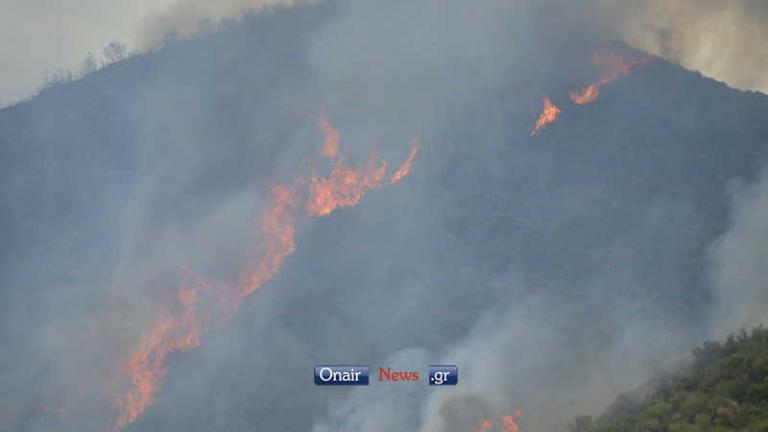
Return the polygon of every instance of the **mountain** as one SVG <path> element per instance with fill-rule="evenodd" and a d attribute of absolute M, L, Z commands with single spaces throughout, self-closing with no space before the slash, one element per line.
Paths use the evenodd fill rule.
<path fill-rule="evenodd" d="M 319 154 L 324 138 L 315 123 L 323 115 L 341 132 L 340 148 L 353 166 L 365 166 L 371 152 L 389 163 L 389 173 L 407 157 L 413 138 L 422 143 L 407 179 L 372 191 L 357 203 L 320 218 L 302 217 L 295 234 L 295 252 L 287 255 L 279 272 L 239 305 L 237 313 L 206 328 L 198 347 L 169 353 L 158 373 L 162 383 L 147 410 L 124 430 L 248 431 L 255 430 L 468 430 L 479 417 L 524 410 L 523 427 L 557 424 L 599 407 L 649 378 L 652 366 L 709 336 L 716 299 L 708 276 L 711 248 L 729 227 L 733 181 L 754 182 L 768 155 L 768 96 L 737 90 L 657 58 L 602 86 L 595 102 L 578 106 L 568 96 L 602 77 L 594 53 L 628 59 L 645 57 L 610 38 L 565 22 L 566 18 L 543 6 L 511 10 L 501 2 L 493 12 L 450 0 L 437 16 L 431 2 L 338 2 L 275 9 L 228 23 L 221 28 L 126 59 L 76 81 L 47 88 L 32 100 L 0 110 L 0 339 L 7 354 L 0 357 L 0 430 L 103 430 L 114 421 L 118 396 L 134 384 L 125 374 L 125 359 L 167 310 L 180 316 L 176 291 L 192 271 L 219 286 L 238 278 L 241 266 L 262 243 L 258 228 L 270 202 L 271 187 L 331 169 Z M 434 393 L 425 385 L 330 390 L 315 388 L 307 373 L 314 365 L 338 363 L 418 369 L 431 364 L 458 364 L 461 386 Z M 561 109 L 559 119 L 531 135 L 545 96 Z"/>

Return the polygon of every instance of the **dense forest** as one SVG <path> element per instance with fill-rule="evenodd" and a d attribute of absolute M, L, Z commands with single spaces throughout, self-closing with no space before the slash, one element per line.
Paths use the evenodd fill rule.
<path fill-rule="evenodd" d="M 725 342 L 707 342 L 693 351 L 693 362 L 685 371 L 662 380 L 655 391 L 646 396 L 638 403 L 628 396 L 620 397 L 606 413 L 595 419 L 589 416 L 580 417 L 575 420 L 571 432 L 709 432 L 742 431 L 756 432 L 768 431 L 768 329 L 761 326 L 751 331 L 730 336 Z"/>

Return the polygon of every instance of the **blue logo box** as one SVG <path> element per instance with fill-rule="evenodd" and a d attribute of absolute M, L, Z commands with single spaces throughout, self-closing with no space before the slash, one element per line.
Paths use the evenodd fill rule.
<path fill-rule="evenodd" d="M 369 367 L 358 365 L 319 365 L 314 367 L 314 382 L 318 385 L 369 385 Z"/>
<path fill-rule="evenodd" d="M 448 385 L 453 386 L 457 384 L 458 376 L 458 370 L 456 365 L 431 365 L 429 368 L 429 385 L 440 386 Z"/>

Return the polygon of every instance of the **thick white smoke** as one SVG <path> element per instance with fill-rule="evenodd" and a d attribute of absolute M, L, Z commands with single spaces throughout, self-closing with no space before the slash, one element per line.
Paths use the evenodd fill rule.
<path fill-rule="evenodd" d="M 765 24 L 768 19 L 768 3 L 757 0 L 738 0 L 725 2 L 716 0 L 642 0 L 638 1 L 616 0 L 587 0 L 583 2 L 565 2 L 563 6 L 574 9 L 573 16 L 582 15 L 586 9 L 591 17 L 584 22 L 585 27 L 595 18 L 604 27 L 631 46 L 669 60 L 740 89 L 758 90 L 768 94 L 768 28 Z M 246 12 L 258 11 L 265 8 L 315 2 L 320 0 L 229 0 L 214 2 L 198 0 L 178 0 L 175 4 L 160 10 L 147 18 L 140 34 L 140 45 L 146 47 L 155 45 L 169 35 L 186 36 L 227 19 L 237 17 Z M 493 10 L 496 6 L 481 3 L 476 5 L 478 11 Z M 525 1 L 508 0 L 510 7 L 523 7 Z"/>
<path fill-rule="evenodd" d="M 730 229 L 712 246 L 712 274 L 716 309 L 713 318 L 715 335 L 720 336 L 768 322 L 768 175 L 764 172 L 754 184 L 737 181 L 733 183 L 731 188 L 732 210 Z"/>
<path fill-rule="evenodd" d="M 150 14 L 145 20 L 138 37 L 139 47 L 150 48 L 162 42 L 169 37 L 187 37 L 200 31 L 209 29 L 216 26 L 225 20 L 239 17 L 246 13 L 252 13 L 279 6 L 289 6 L 315 3 L 319 0 L 223 0 L 219 1 L 193 0 L 177 0 L 174 4 Z"/>
<path fill-rule="evenodd" d="M 642 0 L 638 1 L 598 0 L 598 7 L 604 9 L 597 14 L 603 16 L 617 34 L 628 44 L 726 83 L 735 88 L 768 92 L 768 6 L 768 2 L 757 0 L 736 0 L 730 1 L 708 0 Z"/>
<path fill-rule="evenodd" d="M 86 54 L 91 52 L 99 56 L 103 47 L 112 42 L 124 42 L 133 53 L 160 45 L 169 38 L 185 37 L 218 26 L 222 21 L 269 8 L 316 2 L 321 0 L 227 0 L 214 2 L 199 0 L 172 0 L 133 2 L 84 0 L 71 1 L 60 7 L 52 3 L 43 5 L 19 0 L 4 0 L 3 14 L 0 18 L 0 54 L 5 66 L 0 72 L 0 106 L 28 97 L 39 87 L 46 71 L 50 76 L 61 70 L 77 71 Z M 600 22 L 585 25 L 605 26 L 628 44 L 725 82 L 736 88 L 756 90 L 768 93 L 768 43 L 768 28 L 765 24 L 768 14 L 766 3 L 759 0 L 738 0 L 725 2 L 713 0 L 644 0 L 638 1 L 616 0 L 586 0 L 582 2 L 567 2 L 565 6 L 574 9 L 574 15 L 582 14 L 585 9 Z M 28 48 L 22 51 L 17 48 L 22 45 Z"/>

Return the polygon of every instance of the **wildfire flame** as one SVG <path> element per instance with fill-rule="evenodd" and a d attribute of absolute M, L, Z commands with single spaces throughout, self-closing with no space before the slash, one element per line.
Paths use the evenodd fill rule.
<path fill-rule="evenodd" d="M 297 218 L 298 202 L 297 186 L 276 185 L 272 189 L 272 203 L 269 209 L 263 217 L 261 224 L 261 237 L 263 244 L 264 254 L 254 269 L 246 268 L 246 275 L 240 291 L 240 297 L 243 298 L 249 295 L 278 272 L 285 258 L 295 251 L 295 230 Z"/>
<path fill-rule="evenodd" d="M 522 411 L 519 410 L 514 413 L 510 415 L 503 416 L 499 418 L 500 425 L 503 432 L 519 432 L 519 420 L 522 415 Z"/>
<path fill-rule="evenodd" d="M 531 133 L 531 135 L 534 135 L 545 126 L 555 121 L 558 117 L 562 110 L 556 106 L 548 97 L 542 97 L 542 110 L 540 116 L 539 116 Z"/>
<path fill-rule="evenodd" d="M 479 426 L 473 429 L 473 432 L 484 432 L 488 431 L 493 428 L 494 424 L 494 422 L 490 420 L 486 419 L 481 420 L 481 421 Z"/>
<path fill-rule="evenodd" d="M 354 206 L 370 190 L 375 189 L 381 186 L 386 173 L 386 162 L 378 160 L 375 156 L 371 156 L 365 169 L 356 169 L 348 166 L 343 156 L 337 156 L 331 173 L 326 177 L 310 174 L 309 180 L 310 197 L 306 205 L 308 213 L 318 216 L 326 216 L 339 207 Z"/>
<path fill-rule="evenodd" d="M 129 355 L 124 364 L 124 372 L 131 377 L 133 388 L 119 399 L 119 412 L 115 429 L 121 428 L 135 421 L 148 406 L 152 404 L 159 387 L 159 383 L 166 372 L 165 363 L 167 356 L 173 352 L 181 351 L 198 346 L 200 342 L 200 331 L 195 309 L 198 292 L 183 285 L 177 291 L 178 300 L 182 308 L 181 316 L 177 317 L 165 310 L 160 310 L 158 322 L 152 330 L 144 335 L 139 345 Z"/>
<path fill-rule="evenodd" d="M 116 431 L 136 421 L 154 401 L 166 371 L 165 363 L 170 354 L 199 346 L 201 334 L 211 321 L 211 316 L 228 317 L 237 309 L 241 300 L 255 291 L 279 271 L 286 257 L 294 253 L 296 227 L 302 216 L 326 216 L 339 207 L 355 206 L 368 191 L 385 185 L 386 175 L 386 163 L 372 154 L 367 164 L 358 168 L 350 167 L 338 150 L 340 134 L 327 119 L 321 118 L 317 123 L 325 138 L 320 153 L 334 164 L 331 171 L 325 178 L 312 171 L 307 177 L 297 177 L 291 185 L 274 185 L 271 190 L 271 205 L 263 215 L 260 226 L 260 257 L 253 263 L 243 266 L 242 274 L 234 289 L 227 285 L 217 287 L 185 268 L 191 282 L 180 287 L 176 293 L 180 311 L 160 310 L 156 323 L 141 338 L 138 344 L 125 359 L 120 371 L 130 379 L 132 387 L 117 399 L 117 418 L 111 430 Z M 420 144 L 415 141 L 407 158 L 389 179 L 386 184 L 397 183 L 408 175 Z M 222 311 L 210 306 L 204 312 L 198 311 L 198 297 L 202 294 L 213 297 L 211 304 L 227 305 Z"/>
<path fill-rule="evenodd" d="M 634 69 L 645 65 L 652 61 L 652 57 L 648 56 L 628 61 L 616 54 L 610 54 L 592 53 L 592 63 L 604 70 L 603 76 L 597 81 L 586 86 L 580 92 L 572 92 L 570 95 L 571 101 L 578 105 L 594 102 L 598 97 L 602 87 L 618 79 L 626 76 Z"/>
<path fill-rule="evenodd" d="M 336 159 L 338 152 L 338 144 L 340 140 L 340 134 L 325 117 L 321 117 L 317 123 L 318 127 L 322 130 L 325 136 L 321 154 L 332 161 Z"/>
<path fill-rule="evenodd" d="M 371 155 L 366 167 L 362 169 L 353 168 L 348 165 L 345 157 L 338 154 L 338 142 L 340 138 L 339 132 L 325 119 L 321 119 L 318 124 L 325 134 L 325 140 L 322 152 L 334 165 L 330 175 L 324 177 L 311 173 L 308 178 L 310 194 L 306 207 L 309 214 L 317 216 L 326 216 L 339 207 L 347 207 L 356 205 L 367 192 L 382 186 L 386 175 L 386 162 L 378 160 L 375 155 Z M 409 174 L 413 160 L 419 148 L 419 142 L 415 141 L 406 159 L 390 178 L 388 183 L 393 184 L 398 182 Z"/>
<path fill-rule="evenodd" d="M 634 69 L 645 65 L 651 62 L 654 58 L 648 55 L 644 57 L 632 60 L 628 60 L 617 54 L 605 54 L 594 52 L 591 57 L 591 62 L 604 71 L 602 77 L 597 81 L 584 86 L 580 92 L 570 92 L 570 100 L 577 105 L 581 105 L 593 102 L 598 98 L 602 87 L 618 79 L 626 76 Z M 544 97 L 542 110 L 530 135 L 534 135 L 538 132 L 545 126 L 556 121 L 561 111 L 549 98 Z"/>
<path fill-rule="evenodd" d="M 501 416 L 494 420 L 488 419 L 481 419 L 480 424 L 471 431 L 473 432 L 486 432 L 494 430 L 505 432 L 519 432 L 519 420 L 523 413 L 522 411 L 518 410 L 510 415 Z"/>
<path fill-rule="evenodd" d="M 572 92 L 570 95 L 571 100 L 575 103 L 580 105 L 590 103 L 596 100 L 599 95 L 599 87 L 605 84 L 595 83 L 588 85 L 583 88 L 581 92 Z"/>
<path fill-rule="evenodd" d="M 406 160 L 402 164 L 395 173 L 391 176 L 390 181 L 391 184 L 398 182 L 404 178 L 409 175 L 411 169 L 412 163 L 420 147 L 419 141 L 414 141 L 414 144 L 409 153 Z"/>

